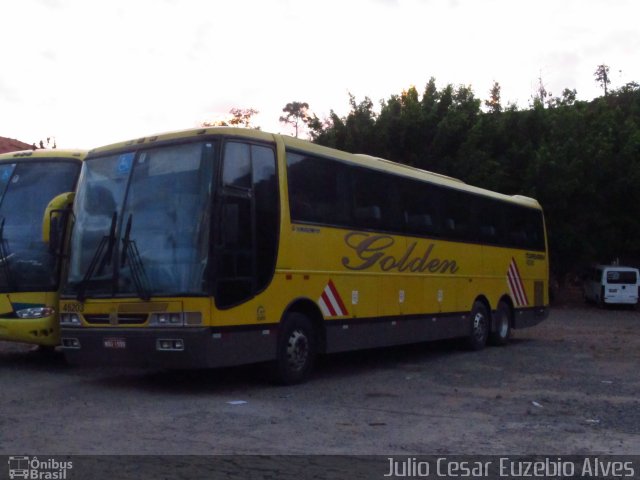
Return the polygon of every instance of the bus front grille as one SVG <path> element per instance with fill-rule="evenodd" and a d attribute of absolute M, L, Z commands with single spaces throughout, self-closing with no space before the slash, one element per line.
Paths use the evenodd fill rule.
<path fill-rule="evenodd" d="M 143 324 L 147 321 L 148 315 L 146 314 L 129 314 L 114 316 L 113 317 L 108 314 L 85 314 L 84 318 L 86 322 L 92 325 L 139 325 Z"/>

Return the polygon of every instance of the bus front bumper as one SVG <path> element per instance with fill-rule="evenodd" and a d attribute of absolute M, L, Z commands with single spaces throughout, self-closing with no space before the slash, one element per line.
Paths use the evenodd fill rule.
<path fill-rule="evenodd" d="M 58 319 L 57 315 L 54 315 L 45 317 L 33 319 L 17 318 L 0 318 L 0 341 L 22 342 L 32 344 L 46 346 L 55 346 L 59 344 L 59 334 Z"/>
<path fill-rule="evenodd" d="M 124 366 L 172 368 L 202 368 L 221 367 L 266 361 L 275 358 L 277 332 L 272 328 L 221 331 L 213 328 L 103 328 L 63 327 L 61 331 L 61 341 L 62 349 L 68 362 L 75 365 L 107 366 L 112 365 Z"/>

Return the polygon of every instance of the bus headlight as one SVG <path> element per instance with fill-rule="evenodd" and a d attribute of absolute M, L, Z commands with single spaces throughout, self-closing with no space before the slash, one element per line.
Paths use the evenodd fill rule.
<path fill-rule="evenodd" d="M 150 319 L 149 326 L 165 326 L 169 327 L 184 326 L 184 318 L 182 313 L 170 313 L 166 312 L 164 313 L 156 313 L 152 314 Z"/>
<path fill-rule="evenodd" d="M 171 313 L 166 312 L 164 313 L 153 313 L 150 317 L 149 326 L 162 327 L 198 326 L 202 324 L 202 314 L 198 312 L 193 312 Z"/>
<path fill-rule="evenodd" d="M 81 326 L 81 323 L 79 315 L 75 313 L 65 313 L 60 315 L 60 325 L 63 326 L 70 326 L 74 327 Z"/>
<path fill-rule="evenodd" d="M 30 319 L 34 319 L 43 318 L 55 314 L 55 309 L 51 307 L 32 307 L 30 308 L 22 309 L 15 312 L 19 318 Z"/>

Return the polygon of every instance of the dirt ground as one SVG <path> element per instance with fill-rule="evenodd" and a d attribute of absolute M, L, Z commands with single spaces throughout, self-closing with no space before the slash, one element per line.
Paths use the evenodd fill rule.
<path fill-rule="evenodd" d="M 511 345 L 472 352 L 461 350 L 456 342 L 442 342 L 324 357 L 308 383 L 287 388 L 269 385 L 262 369 L 256 366 L 208 371 L 148 371 L 125 369 L 92 369 L 67 367 L 61 355 L 42 355 L 27 346 L 0 342 L 0 454 L 92 455 L 97 454 L 376 454 L 388 455 L 449 454 L 640 454 L 640 311 L 626 309 L 601 310 L 582 305 L 553 309 L 549 320 L 533 328 L 517 331 Z"/>

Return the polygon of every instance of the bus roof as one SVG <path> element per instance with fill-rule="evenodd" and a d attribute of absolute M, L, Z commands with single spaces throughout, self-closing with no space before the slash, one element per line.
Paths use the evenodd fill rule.
<path fill-rule="evenodd" d="M 74 149 L 39 149 L 35 150 L 25 150 L 0 154 L 0 161 L 9 161 L 18 160 L 22 161 L 27 160 L 39 160 L 48 158 L 53 159 L 71 159 L 84 160 L 88 152 L 86 150 Z"/>
<path fill-rule="evenodd" d="M 532 198 L 520 195 L 507 195 L 466 184 L 462 180 L 384 159 L 363 154 L 353 154 L 289 136 L 265 132 L 258 130 L 233 127 L 208 127 L 168 132 L 112 144 L 93 149 L 88 153 L 89 157 L 138 146 L 154 144 L 155 143 L 209 135 L 226 135 L 273 142 L 278 138 L 284 143 L 285 148 L 312 153 L 320 156 L 327 157 L 370 168 L 418 179 L 485 196 L 522 205 L 530 208 L 541 209 L 539 202 Z"/>

